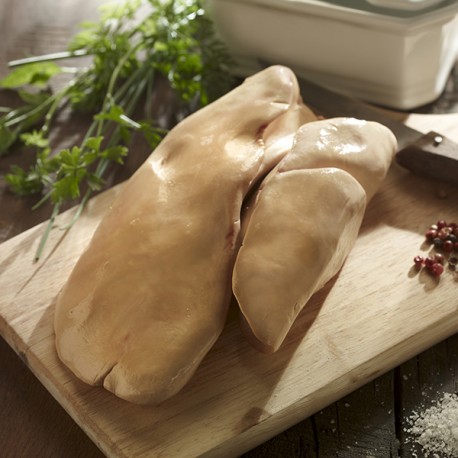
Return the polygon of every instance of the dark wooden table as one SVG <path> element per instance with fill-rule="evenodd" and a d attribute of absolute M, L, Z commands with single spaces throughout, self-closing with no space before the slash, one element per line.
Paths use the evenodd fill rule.
<path fill-rule="evenodd" d="M 255 449 L 245 455 L 250 458 L 265 457 L 404 457 L 423 456 L 417 444 L 406 441 L 406 420 L 414 410 L 420 410 L 441 398 L 442 394 L 458 392 L 458 336 L 454 336 L 393 370 Z M 28 458 L 42 457 L 93 458 L 103 456 L 99 450 L 52 397 L 4 341 L 0 338 L 0 456 Z M 95 18 L 100 1 L 76 0 L 61 2 L 57 0 L 0 0 L 0 77 L 6 74 L 8 61 L 16 58 L 59 51 L 66 48 L 68 38 L 75 32 L 77 24 L 84 20 Z M 6 188 L 3 178 L 11 163 L 27 164 L 27 156 L 23 155 L 0 158 L 0 243 L 48 218 L 50 208 L 45 206 L 35 211 L 30 210 L 34 200 L 15 197 Z M 457 77 L 453 71 L 445 91 L 438 101 L 417 111 L 425 113 L 442 113 L 458 111 Z M 144 158 L 132 157 L 124 170 L 113 177 L 113 182 L 124 180 Z M 75 132 L 75 126 L 63 124 L 63 145 Z"/>

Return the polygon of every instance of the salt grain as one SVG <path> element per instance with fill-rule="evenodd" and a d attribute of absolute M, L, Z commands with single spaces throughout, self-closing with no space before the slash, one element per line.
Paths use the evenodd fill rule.
<path fill-rule="evenodd" d="M 445 393 L 442 398 L 434 405 L 419 413 L 414 411 L 407 421 L 410 426 L 406 430 L 422 448 L 425 457 L 458 457 L 458 396 L 455 394 Z"/>

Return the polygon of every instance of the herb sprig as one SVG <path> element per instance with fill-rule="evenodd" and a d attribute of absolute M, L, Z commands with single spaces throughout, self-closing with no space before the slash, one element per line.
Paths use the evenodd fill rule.
<path fill-rule="evenodd" d="M 104 175 L 110 163 L 121 164 L 128 153 L 129 142 L 133 133 L 141 133 L 154 151 L 166 132 L 155 120 L 150 118 L 152 89 L 158 77 L 165 77 L 181 100 L 188 104 L 188 110 L 192 111 L 210 102 L 229 90 L 233 83 L 230 71 L 232 63 L 228 51 L 215 36 L 212 23 L 199 0 L 129 0 L 122 4 L 107 4 L 102 7 L 100 21 L 83 23 L 80 32 L 73 37 L 67 51 L 10 62 L 12 71 L 0 81 L 0 88 L 16 91 L 23 104 L 18 108 L 0 107 L 0 156 L 10 153 L 17 143 L 35 149 L 35 160 L 28 170 L 14 165 L 5 178 L 10 190 L 21 196 L 42 194 L 34 208 L 50 200 L 53 206 L 51 217 L 40 242 L 35 258 L 39 259 L 57 215 L 65 202 L 79 200 L 80 205 L 69 227 L 76 221 L 92 193 L 105 187 Z M 92 121 L 80 144 L 54 152 L 50 140 L 50 133 L 58 113 L 64 106 L 70 106 L 71 110 L 86 112 L 92 116 Z M 91 63 L 85 67 L 69 68 L 58 64 L 60 59 L 81 57 L 91 55 Z M 53 77 L 64 72 L 72 74 L 71 80 L 55 93 L 50 88 Z M 141 100 L 145 101 L 146 120 L 133 119 Z"/>

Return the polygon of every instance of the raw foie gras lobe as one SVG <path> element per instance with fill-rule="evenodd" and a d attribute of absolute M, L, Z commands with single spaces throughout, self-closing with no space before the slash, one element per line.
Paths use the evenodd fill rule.
<path fill-rule="evenodd" d="M 265 148 L 266 166 L 266 172 L 270 171 L 275 163 L 275 166 L 285 155 L 291 151 L 296 135 L 298 129 L 303 125 L 317 120 L 316 115 L 305 105 L 300 100 L 296 105 L 292 105 L 290 109 L 268 125 L 264 132 L 263 137 Z M 240 239 L 243 239 L 246 228 L 248 226 L 254 205 L 256 194 L 254 194 L 244 202 L 242 210 L 242 217 L 241 224 Z M 264 178 L 264 172 L 260 176 Z"/>
<path fill-rule="evenodd" d="M 301 126 L 296 135 L 296 141 L 298 145 L 282 162 L 279 166 L 279 171 L 293 170 L 299 168 L 313 168 L 336 167 L 346 171 L 356 178 L 363 187 L 369 201 L 377 191 L 382 183 L 391 164 L 397 145 L 395 136 L 388 128 L 379 123 L 351 118 L 333 118 Z"/>
<path fill-rule="evenodd" d="M 222 330 L 231 296 L 230 283 L 242 201 L 251 185 L 264 170 L 264 152 L 260 135 L 265 127 L 298 101 L 297 81 L 289 69 L 277 66 L 269 68 L 249 78 L 240 86 L 217 101 L 187 118 L 174 128 L 155 151 L 127 183 L 98 227 L 87 249 L 80 258 L 58 298 L 55 319 L 56 345 L 60 358 L 79 378 L 90 384 L 100 384 L 120 397 L 138 403 L 158 403 L 173 395 L 185 385 Z"/>
<path fill-rule="evenodd" d="M 233 289 L 242 313 L 242 325 L 251 343 L 261 351 L 272 352 L 279 348 L 297 315 L 312 295 L 337 273 L 355 242 L 364 213 L 367 200 L 374 194 L 384 178 L 396 149 L 396 142 L 392 132 L 380 124 L 342 118 L 306 124 L 298 130 L 293 148 L 263 182 L 257 196 L 234 269 Z"/>

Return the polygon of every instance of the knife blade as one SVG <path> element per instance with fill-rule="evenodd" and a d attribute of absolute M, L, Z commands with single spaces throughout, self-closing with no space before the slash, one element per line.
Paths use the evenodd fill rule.
<path fill-rule="evenodd" d="M 398 151 L 395 158 L 397 163 L 403 167 L 420 176 L 458 186 L 458 144 L 434 131 L 425 134 L 407 126 L 401 122 L 390 117 L 360 100 L 326 88 L 303 77 L 297 76 L 302 97 L 304 102 L 319 113 L 326 117 L 352 117 L 381 123 L 390 129 L 396 137 L 398 142 Z"/>

